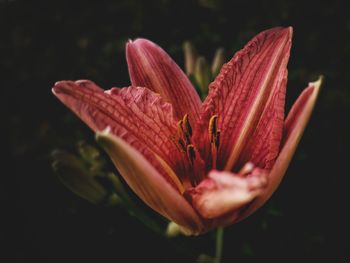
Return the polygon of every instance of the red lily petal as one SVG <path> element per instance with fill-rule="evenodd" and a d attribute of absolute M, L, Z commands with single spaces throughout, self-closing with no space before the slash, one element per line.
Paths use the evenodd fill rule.
<path fill-rule="evenodd" d="M 181 119 L 187 113 L 194 122 L 198 119 L 201 102 L 199 97 L 191 83 L 185 74 L 166 52 L 154 43 L 145 39 L 138 39 L 126 44 L 126 54 L 130 78 L 133 86 L 144 86 L 161 95 L 165 100 L 173 105 L 174 115 L 177 119 Z"/>
<path fill-rule="evenodd" d="M 322 76 L 318 81 L 310 83 L 309 85 L 302 93 L 294 104 L 287 117 L 284 128 L 283 143 L 281 151 L 272 169 L 269 174 L 269 183 L 263 194 L 257 198 L 247 210 L 240 216 L 239 221 L 242 220 L 251 214 L 268 200 L 279 185 L 284 175 L 295 152 L 299 142 L 312 113 L 322 82 Z"/>
<path fill-rule="evenodd" d="M 239 162 L 236 164 L 237 168 L 248 162 L 252 162 L 256 166 L 265 169 L 271 169 L 279 152 L 283 132 L 284 120 L 284 110 L 286 89 L 287 77 L 287 71 L 285 71 L 285 75 L 281 79 L 276 81 L 276 88 L 274 88 L 266 107 L 253 134 L 245 147 L 242 151 Z"/>
<path fill-rule="evenodd" d="M 118 170 L 132 190 L 148 205 L 153 209 L 168 219 L 173 221 L 182 226 L 187 234 L 197 234 L 202 232 L 203 226 L 202 221 L 191 206 L 183 196 L 171 186 L 145 158 L 134 148 L 121 139 L 105 132 L 97 133 L 96 138 L 99 143 L 103 146 L 116 166 Z"/>
<path fill-rule="evenodd" d="M 140 150 L 147 148 L 153 153 L 147 156 L 154 165 L 159 164 L 154 157 L 154 153 L 174 168 L 174 155 L 179 153 L 174 143 L 169 139 L 176 134 L 176 125 L 173 119 L 171 105 L 162 101 L 160 96 L 145 88 L 133 87 L 118 89 L 115 88 L 105 92 L 90 81 L 61 81 L 56 83 L 53 88 L 53 92 L 63 103 L 80 117 L 94 132 L 104 130 L 107 126 L 111 128 L 112 133 L 120 137 L 134 147 Z"/>
<path fill-rule="evenodd" d="M 190 196 L 192 204 L 195 208 L 204 218 L 211 219 L 221 217 L 233 212 L 251 201 L 261 193 L 267 183 L 267 179 L 266 174 L 259 169 L 256 169 L 246 177 L 229 172 L 212 170 L 208 175 L 208 178 L 204 180 L 197 186 L 189 190 L 186 194 Z"/>
<path fill-rule="evenodd" d="M 276 114 L 283 106 L 280 99 L 273 99 L 277 96 L 284 93 L 285 86 L 282 80 L 285 76 L 286 72 L 286 66 L 289 56 L 291 42 L 292 28 L 274 28 L 261 33 L 254 38 L 225 65 L 216 79 L 210 86 L 209 94 L 203 105 L 203 110 L 198 127 L 195 131 L 194 139 L 197 145 L 202 145 L 205 160 L 209 160 L 209 138 L 202 135 L 206 133 L 209 120 L 215 113 L 218 117 L 218 128 L 221 132 L 220 137 L 220 142 L 218 168 L 227 170 L 231 170 L 236 163 L 242 151 L 253 134 L 264 112 L 264 116 L 259 128 L 256 132 L 261 133 L 264 127 L 265 119 L 271 114 Z M 282 127 L 279 123 L 271 126 L 277 134 L 282 132 Z M 272 142 L 275 138 L 267 138 L 273 151 L 276 147 L 276 142 Z M 267 153 L 269 157 L 276 153 Z M 276 119 L 280 119 L 279 112 Z M 268 106 L 272 103 L 276 104 L 273 106 Z"/>

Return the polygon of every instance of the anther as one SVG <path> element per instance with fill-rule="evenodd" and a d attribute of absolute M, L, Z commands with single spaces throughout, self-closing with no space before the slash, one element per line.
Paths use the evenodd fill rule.
<path fill-rule="evenodd" d="M 179 138 L 182 138 L 183 136 L 183 120 L 180 120 L 177 124 L 177 130 Z"/>
<path fill-rule="evenodd" d="M 216 135 L 217 131 L 217 115 L 214 115 L 210 118 L 209 123 L 208 132 L 211 143 L 213 143 L 213 140 Z"/>
<path fill-rule="evenodd" d="M 194 146 L 192 144 L 188 144 L 190 145 L 187 145 L 187 156 L 192 165 L 193 165 L 195 158 L 196 160 L 196 155 Z"/>
<path fill-rule="evenodd" d="M 185 114 L 182 120 L 182 127 L 185 134 L 187 133 L 190 136 L 192 136 L 192 128 L 189 121 L 188 114 Z"/>
<path fill-rule="evenodd" d="M 185 145 L 191 144 L 192 129 L 189 121 L 188 114 L 185 114 L 182 120 L 178 121 L 177 126 L 178 137 L 183 141 Z"/>

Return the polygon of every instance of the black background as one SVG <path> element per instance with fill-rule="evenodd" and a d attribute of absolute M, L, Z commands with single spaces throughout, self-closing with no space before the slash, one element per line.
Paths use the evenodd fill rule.
<path fill-rule="evenodd" d="M 120 208 L 111 209 L 92 205 L 71 193 L 58 181 L 51 168 L 50 152 L 56 148 L 70 149 L 79 138 L 94 143 L 93 134 L 51 95 L 51 87 L 56 80 L 90 78 L 103 87 L 125 86 L 129 83 L 123 47 L 127 39 L 141 36 L 153 40 L 170 53 L 179 64 L 183 65 L 181 45 L 184 40 L 191 40 L 202 54 L 210 58 L 217 47 L 223 46 L 230 57 L 258 32 L 273 26 L 294 26 L 294 33 L 292 53 L 289 65 L 289 78 L 287 100 L 287 109 L 306 85 L 320 74 L 325 75 L 325 82 L 313 116 L 291 165 L 281 186 L 267 205 L 245 221 L 226 229 L 223 262 L 350 262 L 349 229 L 349 187 L 348 183 L 350 90 L 350 15 L 344 1 L 226 1 L 222 0 L 178 1 L 161 0 L 157 1 L 38 1 L 0 0 L 0 38 L 1 126 L 6 134 L 2 138 L 2 166 L 0 190 L 2 199 L 0 238 L 4 241 L 0 248 L 4 262 L 193 262 L 200 253 L 213 254 L 213 233 L 195 238 L 180 238 L 168 241 L 147 229 Z"/>

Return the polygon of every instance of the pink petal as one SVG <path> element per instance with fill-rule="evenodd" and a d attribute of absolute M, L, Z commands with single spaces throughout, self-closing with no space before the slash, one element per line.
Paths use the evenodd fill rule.
<path fill-rule="evenodd" d="M 97 141 L 102 145 L 109 155 L 120 173 L 131 188 L 145 203 L 160 214 L 182 226 L 187 234 L 197 234 L 202 232 L 203 226 L 202 221 L 198 216 L 191 206 L 182 195 L 171 186 L 143 156 L 134 148 L 121 139 L 105 132 L 97 133 Z"/>
<path fill-rule="evenodd" d="M 174 115 L 177 119 L 180 119 L 187 113 L 193 121 L 197 120 L 201 103 L 200 99 L 194 88 L 188 78 L 175 62 L 170 57 L 166 52 L 154 43 L 145 39 L 138 39 L 134 41 L 126 44 L 126 54 L 131 81 L 133 86 L 144 86 L 161 95 L 165 100 L 173 105 Z"/>
<path fill-rule="evenodd" d="M 53 93 L 69 108 L 74 112 L 92 129 L 96 132 L 103 130 L 108 126 L 113 134 L 118 136 L 136 148 L 140 150 L 147 148 L 153 153 L 157 155 L 172 167 L 175 167 L 174 158 L 178 153 L 176 146 L 169 138 L 177 134 L 176 127 L 172 114 L 172 107 L 170 104 L 163 102 L 160 96 L 145 88 L 134 87 L 119 89 L 114 88 L 108 91 L 105 91 L 96 86 L 93 82 L 85 80 L 76 82 L 70 81 L 63 81 L 57 82 L 53 88 Z M 156 161 L 152 158 L 153 154 L 151 154 L 148 159 L 155 165 Z"/>
<path fill-rule="evenodd" d="M 236 166 L 238 169 L 247 162 L 252 162 L 255 166 L 266 169 L 271 169 L 279 152 L 282 137 L 284 122 L 284 110 L 286 89 L 287 77 L 287 71 L 285 71 L 285 76 L 276 82 L 277 87 L 273 88 L 273 92 L 270 97 L 259 121 L 257 126 L 252 135 L 249 139 L 240 156 L 239 161 Z"/>
<path fill-rule="evenodd" d="M 192 204 L 199 213 L 206 219 L 211 219 L 221 217 L 238 209 L 250 202 L 262 192 L 267 182 L 266 174 L 257 169 L 250 174 L 249 176 L 245 177 L 235 174 L 229 172 L 212 170 L 209 174 L 207 179 L 203 180 L 197 187 L 190 189 L 187 193 L 191 198 Z"/>
<path fill-rule="evenodd" d="M 269 175 L 269 183 L 263 194 L 256 199 L 253 203 L 241 216 L 239 220 L 242 220 L 251 214 L 268 200 L 279 185 L 285 173 L 294 154 L 306 126 L 309 120 L 317 99 L 320 87 L 322 83 L 322 76 L 318 81 L 310 83 L 308 87 L 304 90 L 292 107 L 285 122 L 285 127 L 282 149 Z"/>
<path fill-rule="evenodd" d="M 221 132 L 218 166 L 219 169 L 231 170 L 237 162 L 240 155 L 256 129 L 255 139 L 259 135 L 264 135 L 264 127 L 269 116 L 273 114 L 275 123 L 269 124 L 277 135 L 264 138 L 269 146 L 265 155 L 261 158 L 263 162 L 276 155 L 276 147 L 279 143 L 278 139 L 282 131 L 282 126 L 279 122 L 284 101 L 280 98 L 285 92 L 285 85 L 283 80 L 286 76 L 286 68 L 291 44 L 292 28 L 274 28 L 261 33 L 254 38 L 225 65 L 216 79 L 210 86 L 209 94 L 203 105 L 203 110 L 198 127 L 195 131 L 194 138 L 197 145 L 202 145 L 203 158 L 208 161 L 210 152 L 208 137 L 203 135 L 207 130 L 209 120 L 214 114 L 218 115 L 218 128 Z M 249 156 L 254 154 L 249 152 Z"/>

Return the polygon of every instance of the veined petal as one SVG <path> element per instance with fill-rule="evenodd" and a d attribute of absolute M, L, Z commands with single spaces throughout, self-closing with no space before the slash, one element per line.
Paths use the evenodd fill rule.
<path fill-rule="evenodd" d="M 202 231 L 203 225 L 201 220 L 186 199 L 168 183 L 148 161 L 138 151 L 121 139 L 106 132 L 97 133 L 96 138 L 98 142 L 102 145 L 109 155 L 120 173 L 131 188 L 143 201 L 153 209 L 165 217 L 184 227 L 188 234 L 197 234 Z"/>
<path fill-rule="evenodd" d="M 174 155 L 178 153 L 175 145 L 170 138 L 176 134 L 176 125 L 172 115 L 172 106 L 161 99 L 160 96 L 145 88 L 133 87 L 118 89 L 114 88 L 108 91 L 104 91 L 91 81 L 84 80 L 75 82 L 71 81 L 63 81 L 57 82 L 53 88 L 53 93 L 69 108 L 75 113 L 92 129 L 96 132 L 103 130 L 108 126 L 113 134 L 118 136 L 139 150 L 147 148 L 152 152 L 156 154 L 169 164 L 173 168 Z M 148 160 L 155 164 L 154 160 Z"/>
<path fill-rule="evenodd" d="M 256 129 L 262 116 L 265 115 L 256 133 L 260 133 L 263 128 L 265 121 L 270 114 L 276 114 L 283 106 L 280 99 L 274 99 L 284 93 L 285 86 L 282 79 L 286 77 L 286 68 L 291 44 L 292 28 L 274 28 L 261 33 L 254 38 L 240 51 L 236 53 L 232 60 L 223 67 L 219 75 L 210 86 L 209 94 L 203 105 L 201 117 L 198 127 L 195 131 L 194 139 L 197 145 L 202 145 L 203 158 L 207 161 L 209 152 L 209 138 L 203 135 L 207 129 L 209 120 L 214 115 L 218 115 L 218 128 L 221 132 L 220 137 L 220 142 L 218 168 L 227 170 L 231 170 L 236 163 L 244 148 Z M 276 133 L 282 133 L 282 125 L 273 125 Z M 276 148 L 273 142 L 272 150 Z M 275 153 L 268 153 L 268 155 L 275 155 Z M 268 106 L 274 102 L 274 106 Z M 280 119 L 279 112 L 277 119 Z"/>
<path fill-rule="evenodd" d="M 145 39 L 137 39 L 126 44 L 126 54 L 130 78 L 133 86 L 144 86 L 161 95 L 165 100 L 173 105 L 174 115 L 177 119 L 181 119 L 186 113 L 190 115 L 191 121 L 197 121 L 201 104 L 200 99 L 194 88 L 188 78 L 175 62 L 170 57 L 166 52 L 154 43 Z"/>
<path fill-rule="evenodd" d="M 194 207 L 204 218 L 211 219 L 221 217 L 238 209 L 251 201 L 261 193 L 267 183 L 267 179 L 266 174 L 259 169 L 255 169 L 249 176 L 245 177 L 229 172 L 212 170 L 208 175 L 208 178 L 204 180 L 196 187 L 188 190 L 187 195 L 189 195 Z"/>
<path fill-rule="evenodd" d="M 244 163 L 251 162 L 256 166 L 265 169 L 271 169 L 279 152 L 282 138 L 284 122 L 284 112 L 287 77 L 287 69 L 283 78 L 282 76 L 275 84 L 279 87 L 274 88 L 260 119 L 257 126 L 252 135 L 248 140 L 247 144 L 242 151 L 238 162 L 235 166 L 239 169 Z"/>
<path fill-rule="evenodd" d="M 284 175 L 295 152 L 299 142 L 312 113 L 322 82 L 322 77 L 320 77 L 318 81 L 309 83 L 309 85 L 302 93 L 294 104 L 287 117 L 284 128 L 284 135 L 282 149 L 269 175 L 269 183 L 263 194 L 257 198 L 247 210 L 240 216 L 239 221 L 242 220 L 251 214 L 268 200 L 279 185 Z"/>

